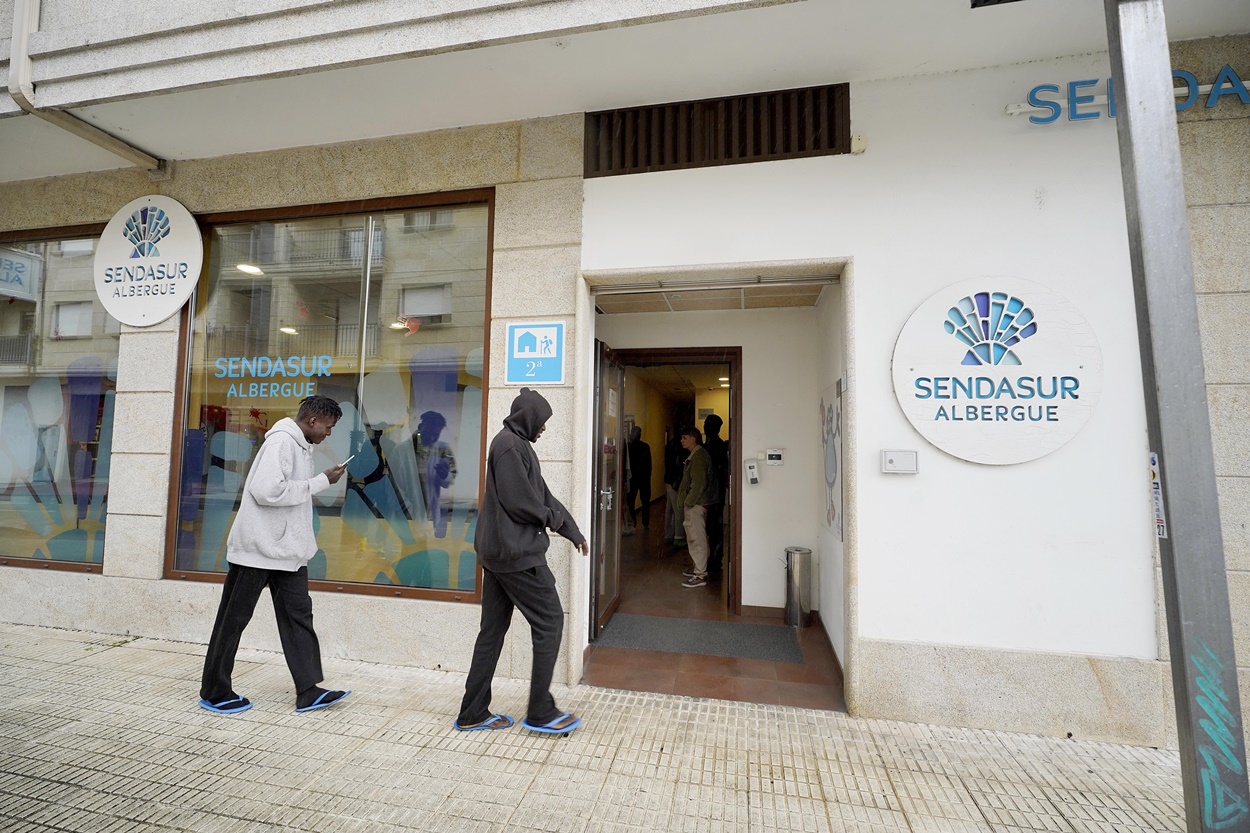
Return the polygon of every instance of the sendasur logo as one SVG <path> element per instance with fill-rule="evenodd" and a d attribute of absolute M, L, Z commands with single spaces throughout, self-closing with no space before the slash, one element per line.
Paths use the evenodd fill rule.
<path fill-rule="evenodd" d="M 943 324 L 945 331 L 970 348 L 961 363 L 966 366 L 993 365 L 1022 365 L 1012 348 L 1038 331 L 1034 313 L 1023 300 L 1004 292 L 980 292 L 963 298 L 949 310 L 947 319 Z"/>
<path fill-rule="evenodd" d="M 133 245 L 134 249 L 130 255 L 132 258 L 161 256 L 156 244 L 170 233 L 170 222 L 165 212 L 159 208 L 144 207 L 135 211 L 123 226 L 122 233 Z"/>

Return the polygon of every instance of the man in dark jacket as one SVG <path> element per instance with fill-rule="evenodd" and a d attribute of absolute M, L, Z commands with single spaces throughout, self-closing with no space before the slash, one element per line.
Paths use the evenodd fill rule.
<path fill-rule="evenodd" d="M 505 729 L 514 724 L 510 716 L 490 712 L 492 680 L 514 609 L 519 609 L 532 628 L 533 662 L 527 716 L 521 723 L 528 729 L 548 733 L 565 733 L 579 727 L 581 719 L 557 708 L 550 687 L 562 635 L 563 610 L 545 554 L 549 546 L 548 528 L 570 540 L 583 555 L 589 555 L 589 546 L 566 508 L 553 496 L 544 481 L 532 443 L 540 437 L 553 410 L 539 393 L 522 387 L 501 430 L 492 441 L 489 452 L 484 496 L 474 539 L 478 560 L 483 569 L 481 626 L 456 727 L 461 730 Z"/>
<path fill-rule="evenodd" d="M 666 486 L 665 541 L 678 546 L 685 546 L 684 517 L 681 505 L 677 498 L 677 490 L 683 477 L 684 463 L 690 454 L 682 445 L 680 428 L 674 426 L 672 439 L 664 447 L 664 478 Z"/>
<path fill-rule="evenodd" d="M 724 422 L 719 415 L 711 414 L 704 421 L 704 439 L 703 444 L 710 457 L 719 491 L 716 500 L 707 507 L 707 533 L 709 553 L 708 570 L 714 577 L 720 573 L 723 561 L 724 517 L 724 491 L 729 485 L 729 464 L 728 443 L 718 435 Z"/>
<path fill-rule="evenodd" d="M 683 507 L 685 528 L 689 554 L 693 562 L 693 569 L 685 574 L 686 580 L 682 586 L 690 589 L 707 585 L 709 549 L 707 531 L 707 508 L 718 499 L 719 490 L 712 461 L 703 445 L 702 438 L 697 428 L 690 427 L 683 430 L 681 438 L 683 446 L 690 454 L 684 464 L 683 476 L 678 491 L 678 499 Z"/>
<path fill-rule="evenodd" d="M 627 504 L 631 525 L 635 523 L 637 516 L 635 501 L 641 493 L 642 526 L 649 531 L 651 494 L 652 462 L 650 446 L 642 440 L 642 429 L 636 426 L 632 429 L 628 447 L 630 477 L 627 493 Z"/>

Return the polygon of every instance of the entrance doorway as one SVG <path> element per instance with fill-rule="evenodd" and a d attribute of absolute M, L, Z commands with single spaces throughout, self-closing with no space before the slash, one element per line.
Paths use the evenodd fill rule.
<path fill-rule="evenodd" d="M 596 494 L 599 498 L 592 539 L 598 545 L 592 565 L 591 630 L 583 681 L 594 685 L 830 709 L 844 709 L 841 673 L 823 628 L 786 628 L 778 611 L 742 606 L 742 348 L 731 347 L 635 348 L 615 351 L 601 342 L 597 343 Z M 704 587 L 690 580 L 691 560 L 684 527 L 668 511 L 675 492 L 674 459 L 682 428 L 697 427 L 706 451 L 726 447 L 717 481 L 722 502 L 708 511 L 709 573 Z M 791 640 L 793 656 L 774 660 L 769 639 Z M 650 462 L 649 489 L 639 488 L 640 456 Z M 719 640 L 730 648 L 707 654 L 709 643 Z"/>
<path fill-rule="evenodd" d="M 741 348 L 614 349 L 596 342 L 596 439 L 595 489 L 597 508 L 592 536 L 597 552 L 591 566 L 591 641 L 596 639 L 622 604 L 634 608 L 654 604 L 646 590 L 661 565 L 650 561 L 663 555 L 678 557 L 664 559 L 686 598 L 700 598 L 700 608 L 710 607 L 709 595 L 720 593 L 715 607 L 726 613 L 741 614 L 740 491 L 735 449 L 741 449 L 740 421 L 733 416 L 741 412 Z M 673 528 L 679 519 L 668 513 L 668 480 L 680 483 L 681 429 L 696 427 L 716 463 L 714 475 L 720 500 L 707 508 L 708 586 L 682 589 L 682 571 L 694 566 L 686 556 L 684 528 Z M 634 456 L 636 469 L 646 462 L 650 476 L 645 479 L 629 465 Z M 638 434 L 637 444 L 630 444 L 631 434 Z M 712 427 L 712 437 L 702 436 Z"/>

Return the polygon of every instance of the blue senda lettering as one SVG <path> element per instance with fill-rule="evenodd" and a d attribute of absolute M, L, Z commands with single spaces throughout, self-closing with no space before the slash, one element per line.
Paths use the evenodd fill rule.
<path fill-rule="evenodd" d="M 1058 120 L 1063 114 L 1066 105 L 1068 121 L 1096 120 L 1101 117 L 1103 110 L 1087 108 L 1096 101 L 1094 95 L 1081 94 L 1098 83 L 1098 78 L 1068 82 L 1065 89 L 1056 84 L 1039 84 L 1028 91 L 1027 102 L 1030 107 L 1048 112 L 1029 116 L 1029 121 L 1034 124 L 1049 124 Z M 1250 105 L 1250 89 L 1229 63 L 1225 64 L 1216 75 L 1204 106 L 1212 109 L 1226 96 L 1236 97 L 1242 104 Z M 1188 110 L 1198 102 L 1201 93 L 1199 81 L 1194 73 L 1181 69 L 1172 71 L 1172 77 L 1177 86 L 1186 92 L 1176 103 L 1177 112 Z M 1106 116 L 1116 118 L 1116 92 L 1113 79 L 1106 79 Z M 1057 98 L 1042 97 L 1046 93 Z"/>
<path fill-rule="evenodd" d="M 1092 119 L 1098 119 L 1100 114 L 1096 111 L 1078 112 L 1078 105 L 1094 102 L 1094 95 L 1078 95 L 1077 91 L 1082 88 L 1095 86 L 1097 79 L 1070 82 L 1067 89 L 1068 109 L 1068 119 L 1072 121 Z"/>
<path fill-rule="evenodd" d="M 1040 98 L 1038 94 L 1044 92 L 1059 93 L 1059 86 L 1052 84 L 1043 84 L 1035 87 L 1028 93 L 1028 102 L 1031 107 L 1051 110 L 1050 115 L 1044 116 L 1029 116 L 1029 122 L 1036 124 L 1046 124 L 1056 121 L 1062 113 L 1062 108 L 1057 102 Z"/>

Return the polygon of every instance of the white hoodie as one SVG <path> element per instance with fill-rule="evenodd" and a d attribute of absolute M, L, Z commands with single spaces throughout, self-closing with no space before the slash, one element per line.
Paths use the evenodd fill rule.
<path fill-rule="evenodd" d="M 230 563 L 257 568 L 294 572 L 307 564 L 317 552 L 312 520 L 312 495 L 328 487 L 330 482 L 324 473 L 314 474 L 312 447 L 295 421 L 284 417 L 270 429 L 251 467 L 244 486 L 242 500 L 227 541 L 227 559 Z"/>

